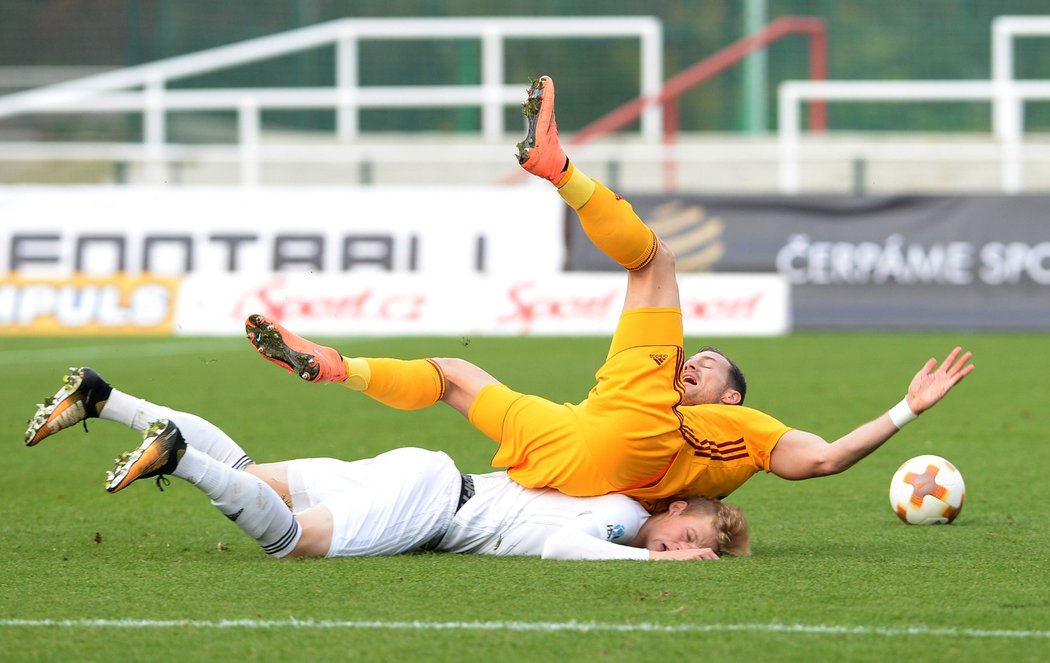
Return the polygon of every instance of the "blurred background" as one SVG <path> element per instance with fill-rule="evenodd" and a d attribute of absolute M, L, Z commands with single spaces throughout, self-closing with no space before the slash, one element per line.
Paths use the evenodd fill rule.
<path fill-rule="evenodd" d="M 715 0 L 700 2 L 485 2 L 270 0 L 216 4 L 194 0 L 9 0 L 0 7 L 0 92 L 8 94 L 73 79 L 166 60 L 343 19 L 506 17 L 635 17 L 655 19 L 660 32 L 659 75 L 664 82 L 784 17 L 812 17 L 822 24 L 826 78 L 844 81 L 987 81 L 993 78 L 993 19 L 1005 15 L 1040 15 L 1047 10 L 1042 0 L 928 0 L 921 3 L 881 3 L 862 0 Z M 389 35 L 356 40 L 355 87 L 481 86 L 488 67 L 502 83 L 524 89 L 529 77 L 549 72 L 564 91 L 557 106 L 560 128 L 570 134 L 640 96 L 642 60 L 638 35 L 584 34 L 549 37 L 551 28 L 537 27 L 534 34 L 509 33 L 501 41 L 499 62 L 485 63 L 482 29 L 458 36 L 438 23 L 425 35 L 399 37 L 392 23 Z M 824 152 L 810 171 L 806 189 L 829 191 L 999 188 L 996 145 L 990 139 L 994 112 L 989 99 L 875 101 L 830 103 L 826 109 Z M 745 58 L 720 62 L 721 70 L 694 83 L 677 97 L 676 138 L 686 170 L 673 184 L 678 190 L 777 190 L 773 137 L 778 127 L 778 90 L 785 81 L 810 78 L 812 34 L 794 31 Z M 282 183 L 346 181 L 347 171 L 332 161 L 353 164 L 355 183 L 416 182 L 439 174 L 415 167 L 403 176 L 381 163 L 412 158 L 387 151 L 361 158 L 324 152 L 338 125 L 334 108 L 284 108 L 260 102 L 259 128 L 264 142 L 312 146 L 317 157 L 304 171 L 309 152 L 267 156 L 263 180 Z M 165 90 L 332 88 L 339 83 L 338 37 L 283 53 L 278 46 L 241 64 L 203 63 L 194 71 L 169 76 Z M 428 101 L 412 107 L 362 107 L 355 119 L 360 141 L 462 140 L 476 149 L 484 115 L 480 105 L 438 106 Z M 53 108 L 44 113 L 6 111 L 0 119 L 3 141 L 136 143 L 145 133 L 143 112 L 89 111 L 61 113 Z M 91 155 L 70 150 L 45 168 L 28 153 L 3 164 L 2 182 L 139 180 L 133 159 L 86 160 Z M 194 107 L 167 112 L 163 140 L 181 147 L 238 143 L 237 107 L 211 110 L 207 100 Z M 183 150 L 168 162 L 181 183 L 235 181 L 240 171 L 229 164 L 199 164 L 208 151 Z M 1013 78 L 1040 80 L 1050 72 L 1050 38 L 1012 39 Z M 663 188 L 665 181 L 618 162 L 614 154 L 600 160 L 606 177 L 631 188 Z M 1042 97 L 1024 103 L 1024 129 L 1034 143 L 1050 126 L 1050 103 Z M 1035 162 L 1023 188 L 1045 188 L 1050 179 L 1045 163 Z M 877 131 L 883 139 L 906 143 L 895 157 L 866 145 Z M 522 124 L 514 104 L 506 104 L 502 128 L 516 136 Z M 440 179 L 478 181 L 477 170 L 442 171 Z M 929 172 L 961 160 L 974 170 L 968 175 Z M 638 137 L 639 122 L 630 120 L 613 135 L 622 140 Z M 636 150 L 631 163 L 660 160 L 660 156 Z M 510 138 L 487 135 L 504 149 Z M 713 172 L 734 164 L 732 177 Z M 117 90 L 142 89 L 140 82 Z"/>
<path fill-rule="evenodd" d="M 565 275 L 613 273 L 614 266 L 594 251 L 552 193 L 521 173 L 513 157 L 524 126 L 519 107 L 530 78 L 550 73 L 558 85 L 557 117 L 563 141 L 576 164 L 622 193 L 676 250 L 683 273 L 775 274 L 781 283 L 758 298 L 773 303 L 777 322 L 758 329 L 749 318 L 731 333 L 780 333 L 793 328 L 1045 328 L 1049 323 L 1050 250 L 1044 225 L 1050 178 L 1050 17 L 1045 0 L 926 0 L 918 4 L 860 0 L 706 0 L 702 2 L 490 2 L 272 0 L 214 3 L 191 0 L 7 0 L 0 7 L 0 197 L 7 275 L 38 278 L 110 278 L 113 274 L 228 277 L 244 272 L 344 274 L 359 269 L 398 274 L 521 276 L 524 268 L 513 256 L 548 253 L 536 271 L 565 293 Z M 221 325 L 181 324 L 172 290 L 160 328 L 219 334 L 236 315 L 198 303 L 189 307 Z M 7 334 L 31 331 L 19 321 L 40 319 L 22 283 L 0 298 Z M 449 270 L 436 256 L 435 221 L 448 233 L 466 222 L 462 264 Z M 484 225 L 487 218 L 533 206 L 533 233 L 525 238 Z M 457 201 L 392 212 L 438 189 Z M 63 295 L 41 293 L 57 284 L 34 282 L 46 317 Z M 291 190 L 323 187 L 340 192 L 320 209 L 314 195 Z M 744 300 L 699 303 L 703 311 L 747 309 Z M 476 322 L 475 332 L 526 333 L 488 322 Z M 42 329 L 70 331 L 69 324 L 52 320 Z M 133 298 L 125 283 L 114 296 L 123 303 Z M 442 323 L 405 332 L 451 331 Z M 295 211 L 276 216 L 277 200 Z M 366 321 L 345 330 L 375 329 Z"/>

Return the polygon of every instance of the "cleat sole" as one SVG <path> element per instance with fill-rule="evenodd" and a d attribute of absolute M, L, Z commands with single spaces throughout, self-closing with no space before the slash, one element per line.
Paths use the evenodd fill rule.
<path fill-rule="evenodd" d="M 54 396 L 46 398 L 43 403 L 37 405 L 37 409 L 33 417 L 26 421 L 28 425 L 24 439 L 26 446 L 34 446 L 47 437 L 73 425 L 85 419 L 87 415 L 83 400 L 71 398 L 82 384 L 84 377 L 81 369 L 71 367 L 68 374 L 63 378 L 63 385 Z M 42 430 L 45 434 L 39 435 Z"/>

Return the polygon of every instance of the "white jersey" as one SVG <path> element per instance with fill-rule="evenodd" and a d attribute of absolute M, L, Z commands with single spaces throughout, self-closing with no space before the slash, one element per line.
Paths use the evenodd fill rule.
<path fill-rule="evenodd" d="M 551 489 L 525 489 L 511 480 L 504 471 L 471 476 L 476 493 L 460 506 L 461 474 L 447 454 L 415 448 L 400 448 L 373 458 L 350 462 L 324 458 L 290 461 L 288 477 L 293 512 L 298 513 L 321 504 L 333 514 L 333 537 L 328 556 L 389 555 L 424 549 L 461 553 L 541 556 L 559 559 L 649 559 L 648 550 L 628 546 L 650 514 L 634 500 L 618 494 L 586 498 L 569 497 Z"/>
<path fill-rule="evenodd" d="M 527 555 L 540 556 L 551 537 L 565 528 L 597 539 L 627 546 L 650 515 L 638 502 L 622 495 L 611 495 L 583 498 L 567 496 L 553 489 L 527 489 L 512 481 L 504 471 L 472 476 L 476 494 L 460 508 L 436 549 L 450 552 L 499 555 Z M 624 552 L 631 557 L 648 558 L 647 551 L 635 549 Z"/>

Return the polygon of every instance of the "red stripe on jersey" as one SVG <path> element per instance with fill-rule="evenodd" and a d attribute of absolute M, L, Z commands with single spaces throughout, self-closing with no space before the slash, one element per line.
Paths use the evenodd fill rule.
<path fill-rule="evenodd" d="M 706 439 L 698 443 L 689 443 L 693 447 L 695 456 L 720 461 L 725 461 L 742 459 L 748 457 L 746 445 L 743 438 L 730 441 L 718 442 Z"/>

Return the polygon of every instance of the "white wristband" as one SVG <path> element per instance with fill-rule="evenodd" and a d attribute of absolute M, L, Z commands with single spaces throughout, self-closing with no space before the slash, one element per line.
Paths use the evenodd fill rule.
<path fill-rule="evenodd" d="M 910 408 L 906 396 L 887 412 L 893 424 L 899 429 L 916 419 L 918 415 Z"/>

